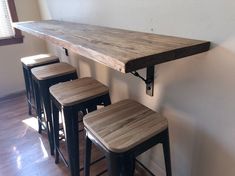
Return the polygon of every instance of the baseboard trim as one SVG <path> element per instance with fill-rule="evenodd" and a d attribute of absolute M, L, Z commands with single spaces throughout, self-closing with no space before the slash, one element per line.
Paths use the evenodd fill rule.
<path fill-rule="evenodd" d="M 26 91 L 24 90 L 16 92 L 3 96 L 4 97 L 0 97 L 0 102 L 3 101 L 7 100 L 8 99 L 14 98 L 18 96 L 26 95 Z"/>

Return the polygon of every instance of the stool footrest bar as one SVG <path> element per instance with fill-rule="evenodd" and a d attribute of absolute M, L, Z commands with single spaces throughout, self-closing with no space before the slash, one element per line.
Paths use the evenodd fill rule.
<path fill-rule="evenodd" d="M 152 176 L 156 176 L 145 166 L 143 165 L 145 164 L 142 164 L 139 160 L 135 159 L 136 162 L 143 168 L 145 169 L 143 170 L 145 170 Z"/>

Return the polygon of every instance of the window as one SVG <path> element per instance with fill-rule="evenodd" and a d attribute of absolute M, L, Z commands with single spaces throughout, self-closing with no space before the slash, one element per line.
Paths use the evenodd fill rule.
<path fill-rule="evenodd" d="M 17 17 L 15 5 L 14 0 L 0 0 L 0 46 L 3 45 L 7 45 L 11 44 L 22 43 L 23 41 L 23 37 L 20 31 L 12 27 L 12 22 L 16 22 L 18 21 L 18 17 Z"/>

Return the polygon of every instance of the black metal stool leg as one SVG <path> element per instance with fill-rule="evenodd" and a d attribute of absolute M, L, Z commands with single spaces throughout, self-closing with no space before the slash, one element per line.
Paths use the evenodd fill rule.
<path fill-rule="evenodd" d="M 47 84 L 42 82 L 40 84 L 40 90 L 41 96 L 43 100 L 43 104 L 44 114 L 46 118 L 47 130 L 48 138 L 50 146 L 50 149 L 51 155 L 54 155 L 54 149 L 53 128 L 51 114 L 50 102 L 49 93 L 49 89 Z"/>
<path fill-rule="evenodd" d="M 105 100 L 103 100 L 104 106 L 107 106 L 111 104 L 110 95 L 108 94 L 106 94 L 103 99 Z"/>
<path fill-rule="evenodd" d="M 91 145 L 92 143 L 88 136 L 87 135 L 89 134 L 86 134 L 85 137 L 85 151 L 84 166 L 84 176 L 90 176 L 90 167 L 91 155 L 92 149 Z"/>
<path fill-rule="evenodd" d="M 52 118 L 53 126 L 54 141 L 55 151 L 55 162 L 56 164 L 59 163 L 59 151 L 58 153 L 59 145 L 59 111 L 57 107 L 55 105 L 51 99 Z"/>
<path fill-rule="evenodd" d="M 132 164 L 132 171 L 131 172 L 133 176 L 134 176 L 136 165 L 135 158 Z"/>
<path fill-rule="evenodd" d="M 28 69 L 27 71 L 29 76 L 29 80 L 30 90 L 30 98 L 31 112 L 32 114 L 32 109 L 35 109 L 36 102 L 35 101 L 35 97 L 34 86 L 33 82 L 31 69 Z"/>
<path fill-rule="evenodd" d="M 25 83 L 26 91 L 27 100 L 28 106 L 28 114 L 31 115 L 32 115 L 32 108 L 30 102 L 31 98 L 30 91 L 30 87 L 29 76 L 31 75 L 28 75 L 28 72 L 26 68 L 25 69 L 23 65 L 23 71 Z"/>
<path fill-rule="evenodd" d="M 65 137 L 67 144 L 68 155 L 69 165 L 71 176 L 79 176 L 80 174 L 80 169 L 79 150 L 79 142 L 78 127 L 78 123 L 77 110 L 72 108 L 67 108 L 69 109 L 63 109 L 63 113 L 64 113 L 63 117 L 64 125 Z"/>
<path fill-rule="evenodd" d="M 168 130 L 167 129 L 166 135 L 163 140 L 163 148 L 165 161 L 166 175 L 167 176 L 172 176 L 171 165 L 170 151 L 169 136 Z"/>
<path fill-rule="evenodd" d="M 36 105 L 35 108 L 36 106 L 36 111 L 38 123 L 38 131 L 41 135 L 42 127 L 42 114 L 41 103 L 40 99 L 39 88 L 37 83 L 34 79 L 33 82 L 34 89 L 35 101 Z"/>

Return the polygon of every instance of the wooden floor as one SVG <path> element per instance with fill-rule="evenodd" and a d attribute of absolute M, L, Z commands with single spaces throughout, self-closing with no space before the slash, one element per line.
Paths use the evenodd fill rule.
<path fill-rule="evenodd" d="M 0 176 L 4 175 L 7 176 L 63 176 L 69 176 L 69 171 L 62 161 L 58 164 L 54 164 L 54 157 L 50 155 L 49 150 L 49 146 L 46 134 L 40 135 L 32 126 L 35 124 L 36 120 L 34 117 L 29 116 L 27 112 L 26 99 L 24 94 L 15 96 L 0 100 Z M 92 166 L 91 171 L 91 176 L 94 176 L 105 170 L 106 170 L 106 161 L 102 160 Z M 150 175 L 145 172 L 138 164 L 135 175 L 138 176 L 146 176 Z M 102 155 L 98 150 L 93 147 L 93 160 L 98 158 Z M 81 156 L 83 153 L 83 148 L 81 146 Z M 103 176 L 107 175 L 107 172 L 101 175 Z M 80 141 L 82 145 L 83 146 L 83 142 L 84 141 Z M 83 136 L 80 138 L 83 139 Z"/>

